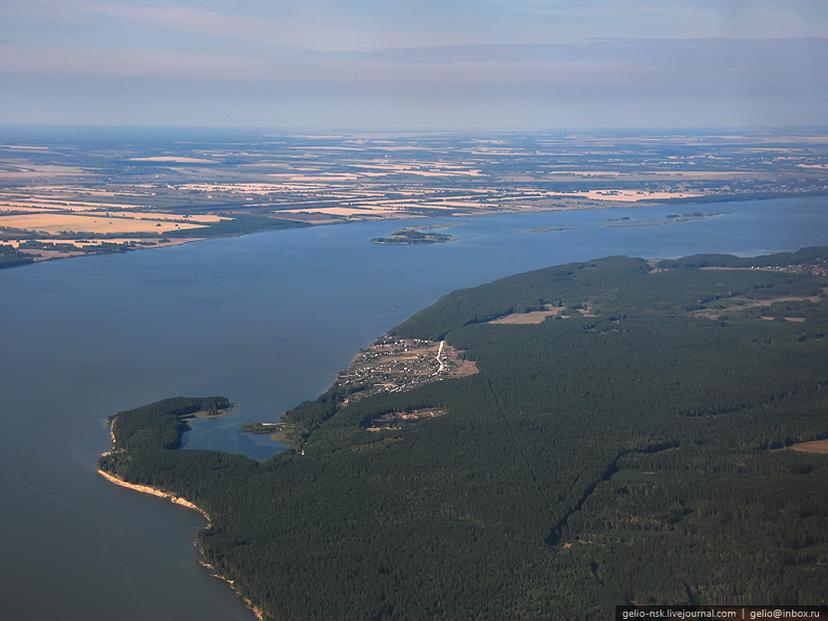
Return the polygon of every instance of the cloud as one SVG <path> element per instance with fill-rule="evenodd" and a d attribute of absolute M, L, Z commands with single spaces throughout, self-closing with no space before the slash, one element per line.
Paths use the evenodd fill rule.
<path fill-rule="evenodd" d="M 5 15 L 7 19 L 38 24 L 45 33 L 59 31 L 62 38 L 71 38 L 73 30 L 85 26 L 94 31 L 93 37 L 98 38 L 111 30 L 115 32 L 142 31 L 147 39 L 169 41 L 176 35 L 196 35 L 204 38 L 202 43 L 230 40 L 247 48 L 271 49 L 286 48 L 325 50 L 345 49 L 364 49 L 369 41 L 374 48 L 391 45 L 394 41 L 414 45 L 426 42 L 421 34 L 390 28 L 385 24 L 375 24 L 370 15 L 342 4 L 325 0 L 281 0 L 277 3 L 260 5 L 254 3 L 249 13 L 241 12 L 237 5 L 219 1 L 217 9 L 190 6 L 174 0 L 169 2 L 139 2 L 118 0 L 7 0 L 0 8 L 0 17 Z"/>
<path fill-rule="evenodd" d="M 828 76 L 822 68 L 828 65 L 828 39 L 741 40 L 727 39 L 693 39 L 689 40 L 597 40 L 574 44 L 413 47 L 361 52 L 302 53 L 271 55 L 165 52 L 148 49 L 113 49 L 59 45 L 12 44 L 5 46 L 0 61 L 0 72 L 30 75 L 139 77 L 172 80 L 197 80 L 221 84 L 265 84 L 317 93 L 334 91 L 424 93 L 464 96 L 483 93 L 492 96 L 519 96 L 569 98 L 629 96 L 633 94 L 702 96 L 719 95 L 741 96 L 828 92 Z"/>
<path fill-rule="evenodd" d="M 136 3 L 120 1 L 102 0 L 29 0 L 25 2 L 18 0 L 10 0 L 2 10 L 7 16 L 39 21 L 44 23 L 79 22 L 91 16 L 97 16 L 117 20 L 123 25 L 139 23 L 153 24 L 174 30 L 220 36 L 247 36 L 253 34 L 261 34 L 267 31 L 267 24 L 259 19 L 206 9 L 174 4 Z"/>
<path fill-rule="evenodd" d="M 167 0 L 0 0 L 0 36 L 8 38 L 0 47 L 0 98 L 24 111 L 35 105 L 54 108 L 57 113 L 82 117 L 94 91 L 98 113 L 126 114 L 129 101 L 141 95 L 141 114 L 179 106 L 184 119 L 194 104 L 229 117 L 245 106 L 266 118 L 271 107 L 292 101 L 290 113 L 298 116 L 367 114 L 387 118 L 417 108 L 461 120 L 474 109 L 480 117 L 526 113 L 543 119 L 548 109 L 580 114 L 636 115 L 695 114 L 698 108 L 711 118 L 737 118 L 739 109 L 791 110 L 791 118 L 823 118 L 828 91 L 828 39 L 817 37 L 778 38 L 780 34 L 825 31 L 827 4 L 798 0 L 782 3 L 734 0 L 632 0 L 622 3 L 604 0 L 420 0 L 416 3 L 382 0 L 278 0 Z"/>
<path fill-rule="evenodd" d="M 699 38 L 592 38 L 576 42 L 544 44 L 452 45 L 439 46 L 403 47 L 356 52 L 340 52 L 347 56 L 377 59 L 392 62 L 486 62 L 490 61 L 519 62 L 626 59 L 647 60 L 658 58 L 663 54 L 681 52 L 693 55 L 701 61 L 713 55 L 726 56 L 734 54 L 741 56 L 771 52 L 787 54 L 792 51 L 803 54 L 812 54 L 822 58 L 828 49 L 828 38 L 810 37 L 778 38 L 742 38 L 706 37 Z"/>
<path fill-rule="evenodd" d="M 0 58 L 0 73 L 13 74 L 70 77 L 111 76 L 126 78 L 197 79 L 211 81 L 222 81 L 255 80 L 268 73 L 273 66 L 259 59 L 223 54 L 175 53 L 146 50 L 135 51 L 106 48 L 51 45 L 47 46 L 15 43 L 7 46 Z"/>
<path fill-rule="evenodd" d="M 619 35 L 626 36 L 698 37 L 710 35 L 719 36 L 770 38 L 805 36 L 828 36 L 828 5 L 822 0 L 696 0 L 625 0 L 621 2 L 609 0 L 487 0 L 487 4 L 527 15 L 536 20 L 548 19 L 564 22 L 571 31 L 582 35 L 590 30 L 594 32 L 612 24 Z"/>
<path fill-rule="evenodd" d="M 445 76 L 459 86 L 487 81 L 492 87 L 502 83 L 503 88 L 521 85 L 536 92 L 544 86 L 575 90 L 578 94 L 593 93 L 597 96 L 631 92 L 671 93 L 692 95 L 728 92 L 736 96 L 762 92 L 769 94 L 828 90 L 828 74 L 823 69 L 828 63 L 828 38 L 754 39 L 707 38 L 703 39 L 599 39 L 575 43 L 540 45 L 481 45 L 401 48 L 335 55 L 376 66 L 384 64 L 395 66 L 398 75 L 421 75 Z"/>
<path fill-rule="evenodd" d="M 79 12 L 123 20 L 137 21 L 156 24 L 171 29 L 210 35 L 243 37 L 248 36 L 261 36 L 269 32 L 269 23 L 259 19 L 186 6 L 164 5 L 146 5 L 94 0 L 69 0 L 68 6 Z"/>

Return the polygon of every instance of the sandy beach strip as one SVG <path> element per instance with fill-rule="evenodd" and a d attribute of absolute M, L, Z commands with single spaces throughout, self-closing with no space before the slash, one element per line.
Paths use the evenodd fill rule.
<path fill-rule="evenodd" d="M 110 473 L 98 468 L 97 473 L 106 480 L 120 487 L 161 498 L 199 513 L 207 522 L 206 528 L 210 528 L 212 524 L 211 518 L 206 511 L 187 499 L 151 486 L 130 483 Z M 261 609 L 255 605 L 239 590 L 234 581 L 219 573 L 214 566 L 204 560 L 199 552 L 197 560 L 201 565 L 209 570 L 212 576 L 228 584 L 254 615 L 258 621 L 264 621 L 264 615 Z M 114 430 L 114 420 L 110 420 L 110 437 L 113 447 L 108 451 L 101 453 L 102 457 L 124 449 L 117 449 L 117 442 Z"/>

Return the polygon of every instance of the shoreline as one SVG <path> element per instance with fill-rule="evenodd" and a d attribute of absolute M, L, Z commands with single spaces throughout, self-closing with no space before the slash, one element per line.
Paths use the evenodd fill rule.
<path fill-rule="evenodd" d="M 63 256 L 57 256 L 35 259 L 27 263 L 23 263 L 0 269 L 11 269 L 17 267 L 24 267 L 53 262 L 84 258 L 126 254 L 129 253 L 143 251 L 149 251 L 188 245 L 205 241 L 209 239 L 227 239 L 224 237 L 218 237 L 216 238 L 205 238 L 191 239 L 182 242 L 132 248 L 123 251 L 113 252 L 106 252 L 86 253 Z M 53 240 L 59 243 L 60 240 Z"/>
<path fill-rule="evenodd" d="M 187 508 L 200 514 L 207 522 L 206 528 L 210 528 L 212 524 L 212 519 L 206 511 L 189 500 L 185 498 L 151 486 L 131 483 L 99 468 L 96 468 L 97 474 L 112 484 L 123 488 L 161 498 L 179 506 Z M 234 581 L 219 573 L 215 567 L 202 558 L 201 552 L 193 541 L 196 552 L 196 562 L 209 571 L 211 576 L 227 584 L 251 612 L 258 621 L 266 621 L 261 609 L 254 605 L 250 599 L 243 595 L 236 585 Z M 102 452 L 100 456 L 105 456 L 119 449 L 114 448 L 116 443 L 112 424 L 110 422 L 110 434 L 114 447 L 109 451 Z"/>
<path fill-rule="evenodd" d="M 207 522 L 208 529 L 212 524 L 211 518 L 204 510 L 185 498 L 177 496 L 173 494 L 154 487 L 143 485 L 130 483 L 99 468 L 96 472 L 105 479 L 114 485 L 167 500 L 172 503 L 192 510 L 200 514 Z"/>
<path fill-rule="evenodd" d="M 431 218 L 472 218 L 501 215 L 566 212 L 624 208 L 640 208 L 676 205 L 734 203 L 753 201 L 793 199 L 826 196 L 820 193 L 816 194 L 804 193 L 800 196 L 796 193 L 790 194 L 782 193 L 778 195 L 756 197 L 751 195 L 743 197 L 730 194 L 702 196 L 690 198 L 656 199 L 645 199 L 625 203 L 621 201 L 601 201 L 607 203 L 584 206 L 566 206 L 535 209 L 506 209 L 459 215 L 408 215 L 378 219 L 366 218 L 320 223 L 298 228 L 310 228 L 366 222 L 395 222 L 414 221 Z M 50 257 L 1 269 L 11 269 L 64 260 L 97 256 L 113 255 L 181 246 L 212 240 L 237 238 L 255 234 L 288 230 L 292 228 L 284 229 L 266 229 L 222 236 L 193 239 L 185 242 L 128 249 L 123 252 L 90 253 L 60 257 Z M 405 243 L 389 243 L 377 245 L 430 245 L 434 242 L 425 244 Z"/>

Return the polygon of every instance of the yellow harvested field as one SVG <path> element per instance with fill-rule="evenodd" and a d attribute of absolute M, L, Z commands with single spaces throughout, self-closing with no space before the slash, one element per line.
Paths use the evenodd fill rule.
<path fill-rule="evenodd" d="M 362 208 L 348 207 L 327 207 L 325 208 L 293 209 L 280 211 L 279 214 L 284 213 L 296 214 L 301 213 L 310 213 L 330 215 L 350 217 L 355 215 L 370 216 L 375 216 L 385 217 L 391 215 L 392 209 L 373 207 Z"/>
<path fill-rule="evenodd" d="M 30 206 L 6 205 L 0 204 L 0 216 L 10 213 L 39 213 L 46 211 L 53 210 L 53 207 L 36 207 Z M 0 220 L 0 226 L 2 226 L 2 220 Z"/>
<path fill-rule="evenodd" d="M 660 192 L 641 190 L 592 190 L 588 191 L 571 192 L 556 194 L 553 195 L 555 196 L 587 198 L 592 200 L 605 201 L 631 202 L 646 200 L 660 200 L 697 197 L 702 195 L 697 193 L 679 192 Z"/>
<path fill-rule="evenodd" d="M 36 250 L 21 250 L 21 253 L 33 257 L 35 261 L 45 261 L 72 257 L 81 256 L 85 253 L 81 251 L 46 250 L 38 249 Z"/>
<path fill-rule="evenodd" d="M 390 163 L 350 164 L 349 166 L 361 169 L 384 171 L 389 173 L 414 175 L 418 176 L 433 177 L 467 176 L 474 177 L 481 176 L 482 172 L 478 169 L 459 165 L 436 163 L 427 166 L 421 163 L 404 164 Z M 361 171 L 360 174 L 366 175 L 369 174 Z"/>
<path fill-rule="evenodd" d="M 469 150 L 468 153 L 475 155 L 515 156 L 524 156 L 531 155 L 530 153 L 524 150 L 511 148 L 507 147 L 503 148 L 491 147 L 476 147 Z"/>
<path fill-rule="evenodd" d="M 0 171 L 0 180 L 15 180 L 42 177 L 70 176 L 85 175 L 90 175 L 91 173 L 81 168 L 75 167 L 50 165 L 36 166 L 28 166 L 24 169 L 16 171 Z"/>
<path fill-rule="evenodd" d="M 20 145 L 12 144 L 4 144 L 0 146 L 4 150 L 32 151 L 49 151 L 49 147 L 44 146 Z"/>
<path fill-rule="evenodd" d="M 423 203 L 419 206 L 431 208 L 451 208 L 455 207 L 464 208 L 473 208 L 477 209 L 486 207 L 483 203 L 474 201 L 439 200 L 441 201 Z"/>
<path fill-rule="evenodd" d="M 68 208 L 72 207 L 81 208 L 112 209 L 134 209 L 137 205 L 134 203 L 118 203 L 94 201 L 83 201 L 60 196 L 51 195 L 29 194 L 21 195 L 8 192 L 0 192 L 0 196 L 4 197 L 0 201 L 4 202 L 11 201 L 21 202 L 32 204 L 56 206 L 63 208 Z"/>
<path fill-rule="evenodd" d="M 109 218 L 101 216 L 65 214 L 33 214 L 29 215 L 7 216 L 2 219 L 4 226 L 21 229 L 54 233 L 69 231 L 88 233 L 124 233 L 149 232 L 162 233 L 175 230 L 182 230 L 202 228 L 202 225 L 196 224 L 172 222 L 163 222 L 159 220 L 142 220 L 123 218 Z"/>
<path fill-rule="evenodd" d="M 828 455 L 828 439 L 822 439 L 794 444 L 789 447 L 792 450 L 799 452 L 822 454 Z"/>
<path fill-rule="evenodd" d="M 624 173 L 618 171 L 596 170 L 576 170 L 556 169 L 550 166 L 541 166 L 538 168 L 549 169 L 549 175 L 562 175 L 578 177 L 606 176 L 611 177 L 621 177 Z"/>
<path fill-rule="evenodd" d="M 191 157 L 169 156 L 151 156 L 147 157 L 137 157 L 129 158 L 128 161 L 143 162 L 174 163 L 208 164 L 219 163 L 218 161 L 210 159 Z"/>
<path fill-rule="evenodd" d="M 45 201 L 39 200 L 22 202 L 13 200 L 10 201 L 0 200 L 0 209 L 9 209 L 18 210 L 28 208 L 33 208 L 39 211 L 60 211 L 83 212 L 117 212 L 125 209 L 118 205 L 113 205 L 99 204 L 94 208 L 90 206 L 66 201 Z M 125 207 L 133 209 L 139 207 L 141 207 L 137 205 Z"/>
<path fill-rule="evenodd" d="M 289 182 L 332 182 L 355 181 L 360 177 L 356 174 L 348 173 L 335 173 L 324 175 L 307 175 L 288 173 L 271 173 L 267 176 L 275 178 L 282 179 Z"/>
<path fill-rule="evenodd" d="M 504 325 L 519 325 L 540 324 L 548 317 L 561 315 L 565 311 L 565 307 L 559 307 L 551 305 L 545 305 L 544 310 L 538 311 L 533 311 L 525 313 L 513 313 L 488 322 L 489 324 Z"/>
<path fill-rule="evenodd" d="M 193 241 L 200 241 L 202 238 L 177 238 L 162 242 L 156 239 L 152 238 L 110 237 L 102 239 L 94 239 L 90 240 L 76 239 L 59 239 L 49 238 L 35 240 L 42 243 L 70 244 L 79 248 L 104 244 L 116 244 L 129 243 L 143 245 L 156 245 L 161 246 L 176 245 Z"/>
<path fill-rule="evenodd" d="M 407 174 L 426 177 L 444 177 L 467 176 L 475 177 L 482 175 L 481 171 L 476 169 L 471 169 L 467 170 L 432 170 L 428 171 L 422 170 L 410 170 L 405 173 Z"/>
<path fill-rule="evenodd" d="M 235 183 L 227 184 L 205 183 L 188 183 L 179 185 L 178 189 L 182 191 L 211 192 L 220 193 L 224 192 L 257 195 L 265 195 L 292 189 L 284 184 L 256 183 Z"/>
<path fill-rule="evenodd" d="M 704 317 L 715 320 L 719 320 L 721 316 L 733 312 L 737 313 L 746 310 L 756 308 L 769 308 L 775 303 L 808 301 L 813 304 L 817 304 L 821 303 L 823 298 L 817 295 L 815 296 L 783 296 L 756 300 L 743 298 L 736 298 L 722 299 L 722 306 L 714 308 L 704 308 L 700 310 L 690 311 L 690 315 Z M 786 321 L 797 323 L 805 321 L 803 317 L 788 317 L 782 318 Z M 760 316 L 760 320 L 771 321 L 775 319 L 773 316 Z M 726 302 L 730 302 L 730 305 L 725 305 Z"/>
<path fill-rule="evenodd" d="M 108 190 L 101 188 L 82 188 L 68 188 L 67 191 L 71 191 L 74 195 L 87 195 L 108 197 L 123 196 L 144 196 L 144 194 L 122 190 L 118 191 Z M 54 189 L 60 189 L 58 186 Z"/>
<path fill-rule="evenodd" d="M 144 220 L 149 220 L 170 221 L 182 223 L 192 222 L 202 224 L 209 224 L 233 219 L 228 217 L 219 216 L 212 214 L 174 214 L 155 212 L 135 212 L 131 211 L 127 213 L 114 212 L 113 214 L 131 219 Z M 100 216 L 100 212 L 89 213 L 89 215 Z"/>
<path fill-rule="evenodd" d="M 649 170 L 639 169 L 633 172 L 600 170 L 577 170 L 558 168 L 551 166 L 540 166 L 540 168 L 548 171 L 544 174 L 577 178 L 602 177 L 624 178 L 628 180 L 669 181 L 677 181 L 683 179 L 701 180 L 718 179 L 741 179 L 762 176 L 754 171 L 699 171 L 677 170 Z"/>

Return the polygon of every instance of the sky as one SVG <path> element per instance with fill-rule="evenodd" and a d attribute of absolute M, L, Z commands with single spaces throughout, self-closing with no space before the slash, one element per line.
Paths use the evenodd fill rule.
<path fill-rule="evenodd" d="M 353 0 L 0 0 L 0 124 L 259 127 L 309 129 L 337 128 L 418 129 L 483 129 L 805 127 L 828 126 L 828 0 Z"/>

